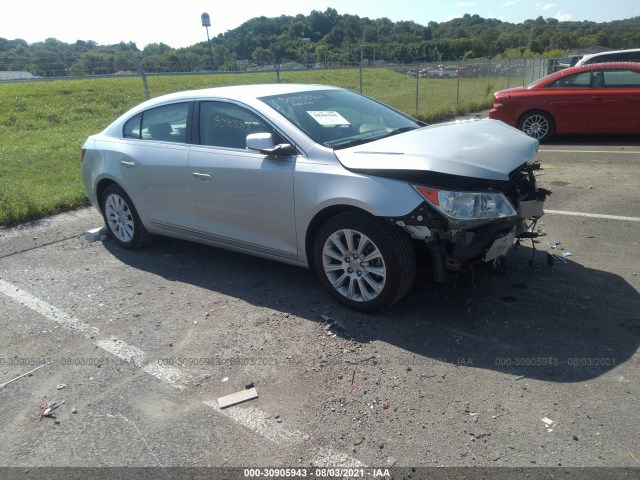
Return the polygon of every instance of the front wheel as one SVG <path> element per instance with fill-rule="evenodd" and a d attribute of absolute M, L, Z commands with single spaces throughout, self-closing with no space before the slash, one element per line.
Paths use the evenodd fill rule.
<path fill-rule="evenodd" d="M 150 235 L 142 223 L 138 214 L 130 198 L 122 188 L 116 184 L 112 184 L 106 188 L 102 195 L 101 204 L 101 208 L 107 228 L 112 236 L 118 244 L 125 248 L 134 249 L 144 245 L 150 239 Z"/>
<path fill-rule="evenodd" d="M 548 113 L 541 111 L 533 111 L 525 114 L 519 120 L 517 127 L 526 134 L 540 141 L 541 143 L 550 140 L 553 136 L 555 132 L 555 124 L 553 118 Z"/>
<path fill-rule="evenodd" d="M 415 253 L 408 237 L 402 230 L 386 225 L 372 217 L 354 213 L 343 213 L 331 218 L 320 228 L 315 239 L 313 256 L 315 269 L 322 283 L 337 300 L 344 305 L 355 310 L 367 312 L 388 308 L 402 298 L 412 285 L 415 277 L 416 264 Z"/>

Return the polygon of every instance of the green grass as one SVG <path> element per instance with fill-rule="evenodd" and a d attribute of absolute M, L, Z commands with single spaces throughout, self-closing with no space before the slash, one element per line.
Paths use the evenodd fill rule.
<path fill-rule="evenodd" d="M 0 85 L 0 225 L 10 225 L 85 205 L 86 201 L 81 180 L 80 147 L 88 136 L 103 129 L 118 116 L 145 99 L 141 77 L 115 77 L 86 79 L 7 83 Z M 418 79 L 418 109 L 416 113 L 416 78 L 386 69 L 363 69 L 363 93 L 429 123 L 489 107 L 491 92 L 505 87 L 502 79 L 460 79 L 458 92 L 458 79 Z M 147 76 L 149 92 L 152 97 L 175 91 L 225 85 L 276 82 L 276 72 L 233 74 Z M 280 73 L 280 82 L 328 84 L 360 91 L 359 69 L 286 71 Z"/>

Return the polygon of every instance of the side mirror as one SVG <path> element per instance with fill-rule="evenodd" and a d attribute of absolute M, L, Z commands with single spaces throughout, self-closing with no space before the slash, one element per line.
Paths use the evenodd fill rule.
<path fill-rule="evenodd" d="M 259 151 L 261 153 L 276 156 L 289 156 L 297 154 L 296 148 L 289 144 L 274 144 L 273 136 L 269 133 L 255 133 L 247 136 L 246 141 L 246 149 Z"/>

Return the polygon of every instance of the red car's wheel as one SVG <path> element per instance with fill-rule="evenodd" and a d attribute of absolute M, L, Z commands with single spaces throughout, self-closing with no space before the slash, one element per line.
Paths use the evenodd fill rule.
<path fill-rule="evenodd" d="M 541 111 L 531 111 L 523 115 L 518 122 L 517 127 L 526 134 L 538 140 L 542 143 L 547 141 L 553 137 L 555 133 L 555 123 L 552 117 L 548 113 Z"/>

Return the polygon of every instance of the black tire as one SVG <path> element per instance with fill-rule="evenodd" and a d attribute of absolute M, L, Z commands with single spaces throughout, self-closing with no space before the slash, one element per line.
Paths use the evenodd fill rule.
<path fill-rule="evenodd" d="M 555 123 L 553 117 L 544 111 L 532 111 L 524 114 L 518 121 L 517 128 L 533 138 L 538 140 L 543 143 L 551 139 L 555 133 Z"/>
<path fill-rule="evenodd" d="M 416 269 L 415 252 L 407 234 L 398 228 L 387 225 L 376 219 L 362 214 L 347 212 L 333 217 L 326 221 L 318 231 L 314 242 L 313 257 L 315 270 L 322 283 L 336 300 L 349 308 L 364 312 L 370 312 L 388 308 L 401 299 L 413 285 Z"/>
<path fill-rule="evenodd" d="M 130 198 L 122 188 L 116 184 L 111 184 L 104 190 L 101 200 L 101 209 L 106 226 L 113 239 L 121 246 L 128 249 L 136 249 L 146 244 L 151 239 L 151 235 L 146 229 L 142 223 L 133 203 Z"/>

